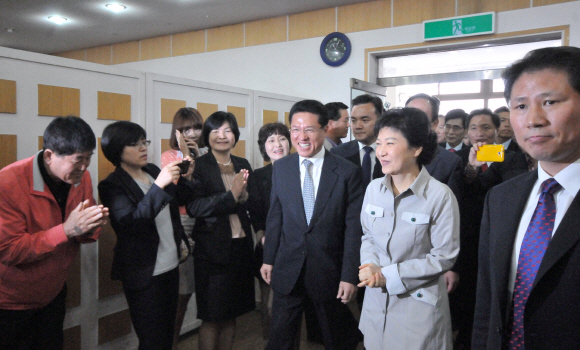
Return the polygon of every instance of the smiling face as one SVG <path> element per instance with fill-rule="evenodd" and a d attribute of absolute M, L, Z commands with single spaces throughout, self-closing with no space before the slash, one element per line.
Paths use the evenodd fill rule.
<path fill-rule="evenodd" d="M 222 152 L 226 152 L 231 150 L 235 145 L 235 136 L 229 122 L 225 122 L 217 129 L 212 130 L 209 134 L 209 144 L 212 150 L 213 151 Z"/>
<path fill-rule="evenodd" d="M 560 169 L 580 158 L 580 99 L 580 95 L 569 83 L 568 75 L 564 72 L 548 69 L 524 73 L 516 80 L 512 88 L 510 103 L 510 118 L 512 127 L 519 145 L 533 158 L 542 161 L 542 167 L 547 171 L 546 166 L 550 166 L 556 169 Z"/>
<path fill-rule="evenodd" d="M 395 129 L 389 128 L 382 128 L 379 132 L 376 142 L 377 144 L 376 154 L 382 166 L 382 173 L 390 175 L 399 175 L 411 173 L 419 168 L 417 161 L 417 157 L 421 154 L 422 148 L 409 147 L 408 141 L 407 140 L 402 133 Z"/>
<path fill-rule="evenodd" d="M 57 182 L 62 181 L 71 185 L 80 183 L 84 173 L 90 164 L 92 152 L 75 153 L 71 155 L 56 155 L 52 150 L 48 149 L 43 152 L 45 168 L 53 180 Z"/>
<path fill-rule="evenodd" d="M 285 136 L 277 134 L 273 134 L 268 137 L 264 145 L 266 152 L 272 163 L 277 160 L 287 155 L 288 155 L 290 146 L 289 145 L 289 141 Z"/>
<path fill-rule="evenodd" d="M 482 142 L 486 144 L 492 144 L 495 142 L 496 132 L 497 130 L 492 120 L 491 116 L 484 114 L 476 115 L 471 118 L 468 128 L 468 136 L 469 140 L 472 145 L 478 142 Z"/>
<path fill-rule="evenodd" d="M 364 104 L 357 105 L 352 108 L 351 117 L 351 126 L 355 139 L 365 145 L 370 145 L 375 142 L 374 127 L 377 117 L 374 105 L 371 103 L 366 103 Z"/>
<path fill-rule="evenodd" d="M 308 112 L 299 112 L 292 115 L 291 130 L 291 134 L 292 144 L 300 156 L 307 158 L 311 158 L 319 152 L 323 146 L 325 137 L 326 127 L 321 127 L 318 121 L 318 115 Z"/>

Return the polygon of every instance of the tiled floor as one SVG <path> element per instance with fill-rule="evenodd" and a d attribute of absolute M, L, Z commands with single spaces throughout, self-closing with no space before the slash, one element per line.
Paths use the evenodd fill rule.
<path fill-rule="evenodd" d="M 253 311 L 238 318 L 237 323 L 236 335 L 233 350 L 259 350 L 264 349 L 266 342 L 262 339 L 261 318 L 259 311 Z M 198 350 L 198 334 L 196 330 L 189 333 L 182 335 L 178 344 L 178 350 Z M 300 350 L 324 350 L 324 346 L 312 343 L 307 341 L 305 328 L 303 325 L 302 329 Z M 363 349 L 362 344 L 359 344 L 359 349 Z"/>

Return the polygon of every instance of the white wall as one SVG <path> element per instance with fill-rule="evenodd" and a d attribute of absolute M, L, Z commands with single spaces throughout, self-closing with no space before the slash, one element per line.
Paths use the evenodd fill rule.
<path fill-rule="evenodd" d="M 422 24 L 413 25 L 348 34 L 353 48 L 350 59 L 342 66 L 337 68 L 326 66 L 319 57 L 319 48 L 322 38 L 316 38 L 213 52 L 123 64 L 119 66 L 150 72 L 275 93 L 317 99 L 324 103 L 334 101 L 350 102 L 349 78 L 364 79 L 364 50 L 368 48 L 417 43 L 422 42 Z M 497 33 L 503 33 L 566 25 L 570 25 L 570 46 L 580 46 L 580 1 L 497 13 Z"/>

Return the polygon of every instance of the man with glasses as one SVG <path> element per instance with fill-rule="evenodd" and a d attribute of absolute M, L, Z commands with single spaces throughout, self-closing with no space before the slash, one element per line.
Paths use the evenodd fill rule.
<path fill-rule="evenodd" d="M 63 325 L 65 314 L 66 280 L 69 267 L 76 259 L 80 244 L 94 242 L 97 238 L 101 227 L 107 223 L 108 209 L 95 204 L 90 175 L 87 171 L 96 143 L 95 136 L 89 125 L 78 117 L 60 117 L 53 120 L 45 130 L 43 138 L 43 149 L 34 156 L 8 165 L 0 171 L 0 251 L 0 349 L 63 349 Z"/>
<path fill-rule="evenodd" d="M 323 146 L 328 121 L 327 110 L 319 101 L 305 100 L 296 103 L 292 108 L 289 115 L 292 145 L 298 152 L 276 161 L 272 176 L 271 203 L 266 225 L 263 265 L 260 271 L 264 280 L 272 285 L 273 295 L 272 318 L 269 342 L 266 349 L 293 349 L 305 302 L 309 297 L 312 301 L 320 323 L 325 349 L 355 349 L 362 338 L 355 319 L 346 304 L 356 296 L 362 231 L 360 216 L 364 192 L 361 180 L 361 169 L 350 162 L 327 151 Z"/>
<path fill-rule="evenodd" d="M 464 110 L 460 109 L 453 109 L 446 114 L 444 121 L 445 139 L 447 141 L 439 145 L 446 148 L 449 151 L 453 153 L 461 150 L 464 145 L 463 140 L 465 133 L 465 121 L 467 114 Z"/>

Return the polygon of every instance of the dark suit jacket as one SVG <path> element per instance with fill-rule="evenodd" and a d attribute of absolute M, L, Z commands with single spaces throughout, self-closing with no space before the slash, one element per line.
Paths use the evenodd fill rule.
<path fill-rule="evenodd" d="M 230 260 L 230 248 L 232 237 L 229 214 L 237 214 L 247 237 L 252 235 L 250 222 L 247 212 L 248 207 L 247 202 L 237 204 L 230 190 L 226 190 L 223 183 L 218 163 L 211 151 L 196 159 L 195 169 L 193 175 L 195 181 L 194 196 L 193 200 L 186 205 L 187 213 L 196 219 L 193 231 L 193 239 L 195 243 L 193 254 L 196 259 L 200 259 L 217 264 L 227 265 Z M 245 168 L 250 171 L 249 177 L 253 176 L 249 162 L 245 159 L 231 155 L 232 162 L 236 173 Z M 249 252 L 253 250 L 253 244 L 252 240 L 247 240 Z"/>
<path fill-rule="evenodd" d="M 153 183 L 146 195 L 132 177 L 120 166 L 104 180 L 98 184 L 99 195 L 104 206 L 109 208 L 109 217 L 113 228 L 117 236 L 117 241 L 114 251 L 111 276 L 116 280 L 122 280 L 126 288 L 137 289 L 145 287 L 149 282 L 154 270 L 159 243 L 159 236 L 155 222 L 155 218 L 165 206 L 169 204 L 175 240 L 179 253 L 179 248 L 182 240 L 189 242 L 181 224 L 178 206 L 191 199 L 191 184 L 186 184 L 187 180 L 180 178 L 178 185 L 170 184 L 162 189 Z M 160 169 L 153 164 L 148 164 L 142 169 L 154 178 L 159 175 Z"/>
<path fill-rule="evenodd" d="M 337 155 L 347 159 L 360 168 L 362 167 L 360 156 L 360 150 L 358 142 L 359 141 L 354 140 L 344 143 L 331 149 L 330 152 Z M 375 165 L 373 169 L 372 175 L 372 179 L 383 177 L 384 175 L 382 172 L 382 167 L 379 160 L 375 158 Z"/>
<path fill-rule="evenodd" d="M 455 195 L 460 206 L 463 198 L 463 166 L 460 158 L 439 145 L 437 155 L 433 161 L 425 166 L 430 175 L 439 181 L 447 185 Z M 462 150 L 466 148 L 467 147 L 463 147 Z"/>
<path fill-rule="evenodd" d="M 472 184 L 469 185 L 473 187 L 473 191 L 483 193 L 484 195 L 493 187 L 512 178 L 528 172 L 528 163 L 526 156 L 523 152 L 519 152 L 505 151 L 505 158 L 503 162 L 497 162 L 490 165 L 487 171 L 483 172 L 480 172 Z"/>
<path fill-rule="evenodd" d="M 364 192 L 362 186 L 360 168 L 341 158 L 326 151 L 312 218 L 307 226 L 300 181 L 299 155 L 295 153 L 276 161 L 276 166 L 273 167 L 271 203 L 266 226 L 266 238 L 264 250 L 264 263 L 274 265 L 271 283 L 272 289 L 281 294 L 288 295 L 294 287 L 305 264 L 305 286 L 312 296 L 323 300 L 336 298 L 339 283 L 343 281 L 356 285 L 358 281 L 358 267 L 360 263 L 360 251 L 362 231 L 360 217 Z"/>
<path fill-rule="evenodd" d="M 509 145 L 506 151 L 517 152 L 522 152 L 521 149 L 517 143 L 513 140 L 512 140 Z"/>
<path fill-rule="evenodd" d="M 487 195 L 482 219 L 477 290 L 477 300 L 472 345 L 472 349 L 501 349 L 502 338 L 507 330 L 511 302 L 508 298 L 508 285 L 513 247 L 519 223 L 532 188 L 537 178 L 537 171 L 532 171 L 494 187 Z M 580 195 L 577 195 L 562 220 L 549 244 L 540 266 L 526 304 L 524 319 L 525 350 L 542 349 L 580 349 L 580 314 L 577 310 L 580 303 L 580 216 Z"/>
<path fill-rule="evenodd" d="M 250 216 L 252 225 L 255 231 L 265 230 L 267 216 L 270 206 L 270 198 L 272 183 L 272 164 L 269 164 L 261 168 L 255 170 L 252 176 L 248 179 L 249 205 Z"/>

